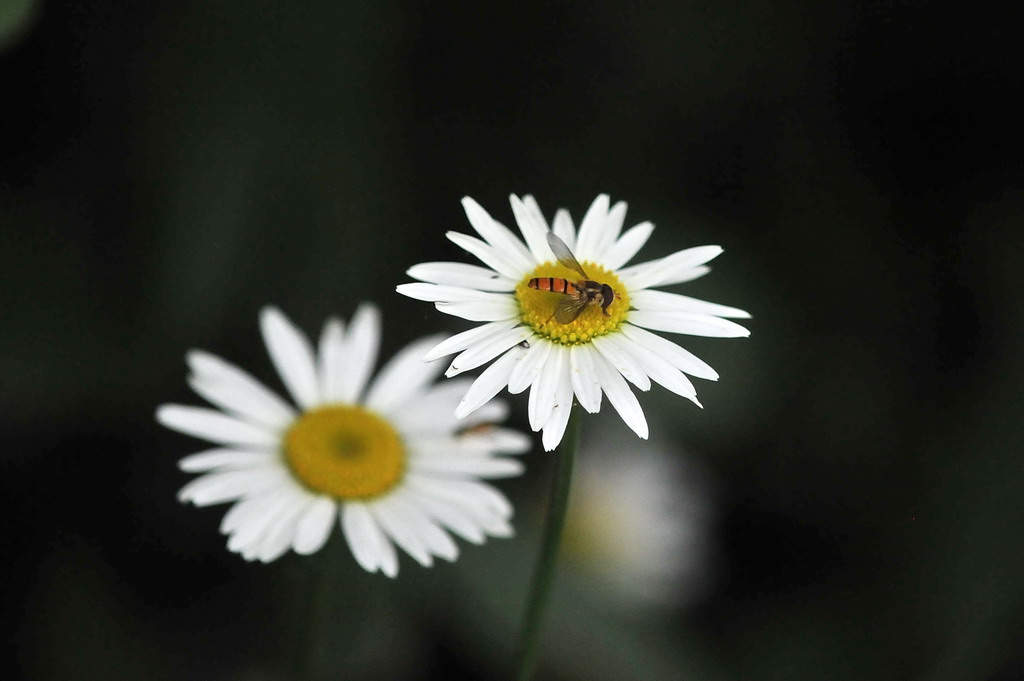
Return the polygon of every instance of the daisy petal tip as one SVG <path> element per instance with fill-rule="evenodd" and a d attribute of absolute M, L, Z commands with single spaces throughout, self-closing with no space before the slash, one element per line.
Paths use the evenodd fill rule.
<path fill-rule="evenodd" d="M 193 372 L 197 371 L 198 366 L 212 359 L 212 355 L 208 352 L 197 348 L 192 348 L 187 351 L 185 355 L 186 363 Z"/>
<path fill-rule="evenodd" d="M 178 413 L 179 405 L 168 404 L 158 405 L 154 413 L 155 418 L 158 423 L 167 427 L 174 428 L 173 424 L 175 421 L 174 414 Z"/>
<path fill-rule="evenodd" d="M 369 316 L 375 323 L 379 323 L 380 309 L 376 304 L 368 301 L 363 301 L 358 306 L 353 316 L 353 322 L 357 317 Z"/>
<path fill-rule="evenodd" d="M 423 355 L 422 361 L 429 363 L 436 361 L 452 353 L 450 352 L 445 352 L 442 348 L 442 352 L 438 352 L 438 347 L 433 348 Z"/>
<path fill-rule="evenodd" d="M 456 407 L 454 415 L 457 420 L 462 420 L 471 414 L 476 411 L 476 407 L 473 407 L 467 403 L 462 402 Z"/>
<path fill-rule="evenodd" d="M 503 525 L 490 528 L 487 533 L 492 537 L 501 538 L 509 538 L 514 536 L 514 531 L 511 525 L 503 524 Z"/>
<path fill-rule="evenodd" d="M 259 316 L 261 324 L 271 323 L 284 317 L 283 312 L 276 305 L 264 305 L 259 312 Z"/>
<path fill-rule="evenodd" d="M 454 360 L 446 370 L 445 369 L 444 376 L 447 378 L 451 378 L 462 373 L 464 370 L 456 366 L 455 362 Z"/>

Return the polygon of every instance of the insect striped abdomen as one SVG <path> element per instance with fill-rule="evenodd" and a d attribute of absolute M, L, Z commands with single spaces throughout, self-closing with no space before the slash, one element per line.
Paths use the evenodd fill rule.
<path fill-rule="evenodd" d="M 563 278 L 548 277 L 532 278 L 528 283 L 528 287 L 539 290 L 574 295 L 577 290 L 573 283 Z"/>

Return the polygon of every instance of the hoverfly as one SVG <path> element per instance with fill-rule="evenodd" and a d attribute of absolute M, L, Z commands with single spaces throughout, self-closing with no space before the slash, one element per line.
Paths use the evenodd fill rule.
<path fill-rule="evenodd" d="M 552 315 L 558 324 L 568 324 L 578 318 L 591 302 L 599 304 L 604 315 L 609 316 L 607 309 L 614 301 L 616 295 L 610 286 L 590 279 L 565 243 L 552 232 L 547 232 L 547 244 L 562 265 L 579 273 L 584 278 L 573 283 L 563 278 L 549 277 L 532 278 L 527 284 L 529 288 L 564 294 L 563 298 L 558 303 Z"/>

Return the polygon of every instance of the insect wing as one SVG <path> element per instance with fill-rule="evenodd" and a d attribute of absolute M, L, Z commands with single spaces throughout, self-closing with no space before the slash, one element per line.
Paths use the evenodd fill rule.
<path fill-rule="evenodd" d="M 562 240 L 552 232 L 548 232 L 546 236 L 548 244 L 555 256 L 562 265 L 574 270 L 580 274 L 585 278 L 589 278 L 564 241 Z"/>
<path fill-rule="evenodd" d="M 555 309 L 553 315 L 557 323 L 562 324 L 566 324 L 570 323 L 580 316 L 587 306 L 589 302 L 585 299 L 566 296 L 560 300 Z"/>

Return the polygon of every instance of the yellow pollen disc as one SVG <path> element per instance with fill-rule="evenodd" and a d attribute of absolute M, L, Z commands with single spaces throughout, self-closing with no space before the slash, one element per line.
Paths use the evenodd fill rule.
<path fill-rule="evenodd" d="M 547 262 L 541 265 L 524 277 L 516 286 L 515 293 L 522 321 L 531 327 L 539 335 L 559 344 L 572 345 L 587 343 L 596 337 L 615 331 L 627 317 L 631 302 L 625 287 L 615 274 L 601 266 L 590 262 L 581 263 L 590 280 L 609 285 L 615 293 L 615 301 L 607 308 L 608 316 L 603 314 L 600 303 L 591 302 L 578 318 L 567 324 L 559 324 L 553 316 L 554 310 L 561 300 L 569 296 L 565 294 L 529 288 L 528 283 L 531 279 L 548 277 L 563 278 L 576 285 L 583 278 L 579 273 L 558 263 Z"/>
<path fill-rule="evenodd" d="M 397 433 L 388 422 L 362 407 L 346 405 L 328 405 L 305 412 L 288 431 L 284 439 L 284 453 L 287 463 L 298 480 L 311 491 L 327 494 L 339 499 L 367 499 L 385 493 L 402 479 L 405 469 L 405 450 Z"/>

